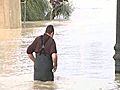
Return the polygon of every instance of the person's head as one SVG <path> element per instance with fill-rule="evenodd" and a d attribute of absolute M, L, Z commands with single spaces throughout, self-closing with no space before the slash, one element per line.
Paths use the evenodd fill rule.
<path fill-rule="evenodd" d="M 45 33 L 52 37 L 53 37 L 54 33 L 54 29 L 53 25 L 48 25 L 46 29 Z"/>

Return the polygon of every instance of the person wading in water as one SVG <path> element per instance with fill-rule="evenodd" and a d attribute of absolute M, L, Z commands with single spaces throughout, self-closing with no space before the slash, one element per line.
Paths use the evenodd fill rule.
<path fill-rule="evenodd" d="M 27 53 L 29 57 L 34 63 L 34 80 L 47 81 L 54 81 L 54 73 L 52 72 L 55 72 L 57 68 L 57 61 L 58 57 L 57 54 L 56 44 L 53 38 L 54 33 L 54 29 L 53 25 L 48 25 L 44 34 L 44 35 L 39 36 L 35 38 L 35 39 L 32 43 L 32 44 L 28 46 L 27 51 Z M 33 52 L 35 52 L 36 56 L 33 55 Z"/>

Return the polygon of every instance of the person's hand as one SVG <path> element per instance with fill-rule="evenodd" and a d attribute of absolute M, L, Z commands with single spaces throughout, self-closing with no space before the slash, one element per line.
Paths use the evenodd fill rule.
<path fill-rule="evenodd" d="M 56 72 L 57 68 L 57 66 L 53 66 L 53 67 L 52 71 L 55 72 Z"/>

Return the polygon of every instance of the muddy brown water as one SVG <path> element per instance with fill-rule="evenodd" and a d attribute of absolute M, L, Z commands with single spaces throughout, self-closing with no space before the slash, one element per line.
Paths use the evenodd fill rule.
<path fill-rule="evenodd" d="M 46 25 L 41 27 L 28 28 L 22 29 L 1 29 L 0 32 L 0 90 L 119 90 L 119 81 L 120 83 L 119 75 L 115 76 L 114 70 L 115 68 L 113 57 L 114 53 L 114 49 L 113 48 L 115 44 L 115 15 L 112 11 L 108 11 L 108 7 L 106 8 L 88 8 L 76 9 L 73 14 L 70 21 L 52 21 L 46 22 Z M 53 24 L 55 28 L 55 33 L 54 38 L 56 42 L 57 46 L 58 54 L 58 68 L 56 72 L 54 73 L 55 75 L 55 81 L 53 82 L 46 82 L 34 81 L 33 78 L 33 63 L 28 57 L 26 53 L 26 50 L 29 44 L 31 44 L 35 37 L 40 35 L 44 33 L 45 27 L 45 26 L 49 24 Z M 115 12 L 113 7 L 111 10 Z M 110 7 L 110 3 L 108 3 L 109 8 Z"/>

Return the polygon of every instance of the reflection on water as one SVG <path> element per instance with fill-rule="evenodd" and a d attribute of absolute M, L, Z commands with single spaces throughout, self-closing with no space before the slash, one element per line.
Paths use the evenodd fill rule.
<path fill-rule="evenodd" d="M 116 75 L 116 79 L 115 80 L 119 89 L 120 89 L 120 74 L 116 74 L 115 77 Z"/>
<path fill-rule="evenodd" d="M 19 50 L 20 44 L 21 30 L 19 29 L 14 29 L 16 30 L 12 29 L 11 30 L 5 29 L 1 29 L 0 32 L 0 74 L 7 74 L 11 73 L 15 71 L 13 68 L 16 62 L 16 59 L 17 59 L 21 56 L 18 55 L 20 55 L 20 51 L 18 52 L 17 53 L 18 48 Z M 14 58 L 15 56 L 16 58 Z"/>
<path fill-rule="evenodd" d="M 114 62 L 113 58 L 114 52 L 113 48 L 115 43 L 115 17 L 114 10 L 112 9 L 110 10 L 114 12 L 107 12 L 108 9 L 104 8 L 92 9 L 86 9 L 82 8 L 84 9 L 76 9 L 75 13 L 76 12 L 80 12 L 75 14 L 71 18 L 72 20 L 68 22 L 62 22 L 62 24 L 63 25 L 59 25 L 60 21 L 56 22 L 52 21 L 47 23 L 47 24 L 54 23 L 55 27 L 55 34 L 54 38 L 56 42 L 58 50 L 58 54 L 59 58 L 58 63 L 59 63 L 57 72 L 55 72 L 55 81 L 53 82 L 47 82 L 33 81 L 33 63 L 28 57 L 26 53 L 26 49 L 31 42 L 32 44 L 32 42 L 36 36 L 43 34 L 45 29 L 45 26 L 37 28 L 28 28 L 20 30 L 19 29 L 15 30 L 0 30 L 0 90 L 119 90 L 119 84 L 120 82 L 119 75 L 116 76 L 116 81 L 113 79 L 115 79 L 114 68 Z M 76 15 L 80 16 L 78 17 L 80 18 L 75 19 Z M 107 7 L 111 5 L 111 4 L 107 6 Z"/>

